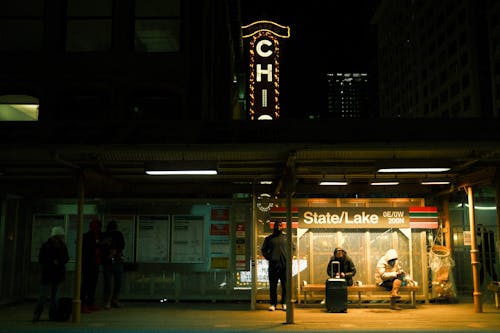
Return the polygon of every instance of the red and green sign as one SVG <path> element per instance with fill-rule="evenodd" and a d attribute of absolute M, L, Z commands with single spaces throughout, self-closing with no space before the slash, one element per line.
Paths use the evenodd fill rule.
<path fill-rule="evenodd" d="M 438 228 L 438 212 L 437 207 L 409 207 L 409 215 L 410 227 L 413 228 L 430 229 L 434 229 Z"/>

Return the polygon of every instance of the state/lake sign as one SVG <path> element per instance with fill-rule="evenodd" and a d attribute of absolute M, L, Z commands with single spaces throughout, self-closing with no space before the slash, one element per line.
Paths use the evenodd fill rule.
<path fill-rule="evenodd" d="M 325 207 L 301 207 L 299 210 L 299 228 L 410 228 L 409 217 L 409 211 L 408 207 L 371 207 L 347 207 L 339 208 L 335 207 L 331 208 Z"/>

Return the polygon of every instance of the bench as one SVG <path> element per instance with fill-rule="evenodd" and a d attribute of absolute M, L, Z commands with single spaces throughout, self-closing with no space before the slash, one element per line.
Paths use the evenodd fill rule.
<path fill-rule="evenodd" d="M 358 305 L 361 306 L 362 299 L 361 297 L 362 293 L 373 292 L 375 291 L 389 293 L 386 289 L 377 285 L 362 285 L 358 286 L 348 286 L 348 293 L 356 293 L 358 297 Z M 325 284 L 309 284 L 305 281 L 303 281 L 302 290 L 304 298 L 304 303 L 307 304 L 307 299 L 308 295 L 312 292 L 325 292 Z M 418 286 L 403 286 L 399 288 L 401 293 L 408 292 L 409 294 L 410 303 L 413 308 L 416 307 L 416 300 L 415 293 L 421 288 Z"/>
<path fill-rule="evenodd" d="M 493 281 L 488 285 L 487 290 L 491 291 L 494 293 L 495 299 L 495 305 L 497 309 L 500 308 L 499 300 L 500 296 L 500 282 L 496 281 Z"/>

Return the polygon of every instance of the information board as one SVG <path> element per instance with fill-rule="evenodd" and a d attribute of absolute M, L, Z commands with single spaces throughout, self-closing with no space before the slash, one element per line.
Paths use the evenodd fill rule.
<path fill-rule="evenodd" d="M 148 263 L 165 263 L 169 262 L 170 227 L 170 216 L 139 216 L 137 226 L 137 262 Z"/>
<path fill-rule="evenodd" d="M 204 216 L 180 215 L 174 215 L 172 222 L 172 245 L 171 262 L 176 263 L 204 263 Z"/>

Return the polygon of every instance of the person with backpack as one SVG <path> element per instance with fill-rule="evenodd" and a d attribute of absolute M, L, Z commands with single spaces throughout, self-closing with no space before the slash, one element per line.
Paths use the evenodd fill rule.
<path fill-rule="evenodd" d="M 69 260 L 68 250 L 64 240 L 65 232 L 63 227 L 57 226 L 52 228 L 51 235 L 46 242 L 43 243 L 39 251 L 39 261 L 41 272 L 39 297 L 34 310 L 33 318 L 33 322 L 38 322 L 43 311 L 44 305 L 48 299 L 50 299 L 49 316 L 49 320 L 58 320 L 57 316 L 58 310 L 58 288 L 65 279 L 66 271 L 66 264 Z"/>

